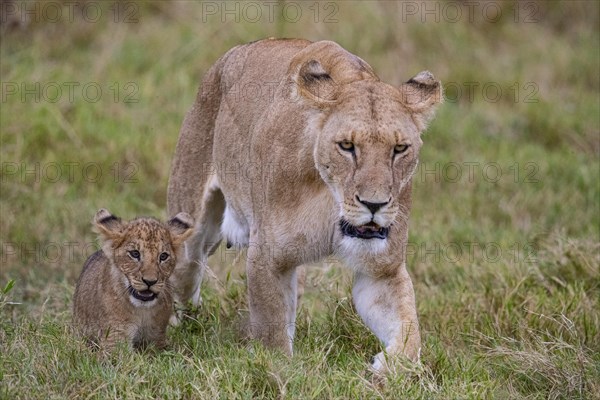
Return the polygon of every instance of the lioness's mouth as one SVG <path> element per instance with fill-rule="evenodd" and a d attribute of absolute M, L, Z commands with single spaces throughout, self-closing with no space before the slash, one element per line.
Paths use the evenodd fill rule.
<path fill-rule="evenodd" d="M 139 291 L 135 290 L 132 286 L 129 286 L 128 289 L 130 295 L 139 300 L 145 302 L 154 300 L 158 295 L 155 293 L 149 290 Z"/>
<path fill-rule="evenodd" d="M 368 222 L 370 223 L 364 225 L 358 226 L 351 225 L 348 221 L 342 220 L 341 219 L 340 224 L 342 234 L 346 236 L 359 238 L 362 239 L 386 239 L 389 233 L 389 228 L 382 227 L 373 222 Z"/>

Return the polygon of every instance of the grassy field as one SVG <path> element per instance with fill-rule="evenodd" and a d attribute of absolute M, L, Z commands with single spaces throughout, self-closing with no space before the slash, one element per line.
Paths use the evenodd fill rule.
<path fill-rule="evenodd" d="M 1 156 L 0 227 L 0 345 L 0 399 L 173 399 L 252 398 L 595 399 L 600 398 L 600 70 L 599 6 L 597 2 L 429 2 L 289 2 L 284 3 L 162 2 L 79 2 L 70 9 L 64 2 L 16 2 L 9 7 L 3 2 L 0 53 L 2 96 L 0 107 Z M 201 76 L 220 55 L 234 45 L 270 36 L 334 40 L 371 64 L 382 79 L 396 85 L 424 69 L 432 71 L 446 86 L 446 101 L 424 138 L 420 167 L 414 180 L 408 265 L 415 287 L 423 341 L 422 364 L 410 366 L 383 384 L 373 383 L 366 364 L 381 346 L 354 312 L 350 295 L 351 275 L 334 259 L 308 269 L 306 293 L 299 311 L 294 357 L 290 359 L 241 339 L 237 327 L 247 311 L 243 268 L 245 256 L 222 248 L 210 263 L 212 272 L 204 284 L 204 305 L 188 312 L 183 325 L 169 330 L 170 348 L 163 352 L 133 353 L 123 349 L 105 360 L 90 352 L 69 330 L 72 289 L 85 259 L 98 246 L 89 222 L 97 209 L 104 206 L 120 216 L 154 215 L 165 219 L 167 178 L 180 124 L 195 95 Z"/>

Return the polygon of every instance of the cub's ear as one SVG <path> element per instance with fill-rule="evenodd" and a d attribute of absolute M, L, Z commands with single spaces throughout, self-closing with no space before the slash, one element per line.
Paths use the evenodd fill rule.
<path fill-rule="evenodd" d="M 121 236 L 123 225 L 122 220 L 118 217 L 112 214 L 108 210 L 101 208 L 103 209 L 98 210 L 94 218 L 93 223 L 97 230 L 105 240 L 118 240 Z"/>
<path fill-rule="evenodd" d="M 336 101 L 338 93 L 336 85 L 330 74 L 326 71 L 319 61 L 311 60 L 304 63 L 300 68 L 294 79 L 297 89 L 297 94 L 302 97 L 307 99 L 319 107 L 323 107 Z"/>
<path fill-rule="evenodd" d="M 400 94 L 405 105 L 412 111 L 419 129 L 422 131 L 426 129 L 427 125 L 433 117 L 435 112 L 436 106 L 443 101 L 442 90 L 442 86 L 429 71 L 423 71 L 418 74 L 400 86 Z"/>
<path fill-rule="evenodd" d="M 181 212 L 167 222 L 174 244 L 179 245 L 183 243 L 194 231 L 194 219 L 188 214 L 184 212 Z"/>

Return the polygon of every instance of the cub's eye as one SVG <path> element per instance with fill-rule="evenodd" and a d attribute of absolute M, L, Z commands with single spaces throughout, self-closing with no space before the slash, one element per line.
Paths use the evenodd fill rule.
<path fill-rule="evenodd" d="M 348 152 L 354 152 L 354 144 L 350 141 L 345 140 L 338 143 L 338 144 L 341 149 Z"/>
<path fill-rule="evenodd" d="M 409 145 L 405 144 L 399 144 L 394 147 L 394 154 L 401 154 L 405 152 L 409 147 Z"/>
<path fill-rule="evenodd" d="M 169 254 L 165 252 L 161 253 L 159 257 L 160 261 L 165 261 L 169 258 Z"/>
<path fill-rule="evenodd" d="M 134 259 L 139 261 L 140 259 L 140 252 L 137 250 L 131 250 L 133 251 L 128 251 L 129 256 Z"/>

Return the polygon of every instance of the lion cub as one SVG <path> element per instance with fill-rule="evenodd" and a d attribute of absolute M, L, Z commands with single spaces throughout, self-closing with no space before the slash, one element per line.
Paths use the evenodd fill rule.
<path fill-rule="evenodd" d="M 105 209 L 100 209 L 95 215 L 94 224 L 101 237 L 102 248 L 87 259 L 77 283 L 74 296 L 73 321 L 75 326 L 84 336 L 104 349 L 109 350 L 118 342 L 124 341 L 135 348 L 152 343 L 159 348 L 165 347 L 167 325 L 173 310 L 173 300 L 168 280 L 174 269 L 184 241 L 192 234 L 194 222 L 191 216 L 185 213 L 179 213 L 165 224 L 153 218 L 138 218 L 125 222 Z"/>

